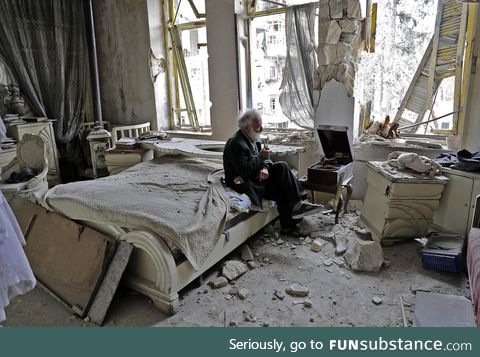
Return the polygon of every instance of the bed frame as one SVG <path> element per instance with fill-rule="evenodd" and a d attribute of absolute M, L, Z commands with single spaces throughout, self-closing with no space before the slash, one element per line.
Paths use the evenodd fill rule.
<path fill-rule="evenodd" d="M 124 281 L 126 285 L 147 296 L 152 300 L 155 306 L 165 313 L 171 315 L 175 314 L 179 307 L 179 291 L 201 275 L 278 216 L 277 209 L 270 209 L 269 211 L 256 213 L 226 229 L 219 239 L 210 255 L 198 270 L 195 270 L 187 259 L 176 264 L 170 248 L 158 235 L 145 231 L 137 230 L 127 231 L 118 227 L 99 224 L 98 222 L 82 221 L 82 223 L 110 236 L 131 243 L 135 246 L 124 276 Z"/>

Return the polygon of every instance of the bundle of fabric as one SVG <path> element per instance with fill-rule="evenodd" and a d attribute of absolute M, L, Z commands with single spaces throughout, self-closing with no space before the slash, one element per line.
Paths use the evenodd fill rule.
<path fill-rule="evenodd" d="M 443 167 L 449 167 L 463 171 L 472 172 L 480 172 L 480 149 L 472 153 L 469 151 L 464 149 L 454 154 L 442 154 L 434 160 Z"/>
<path fill-rule="evenodd" d="M 22 247 L 25 243 L 24 238 L 16 219 L 1 191 L 0 192 L 0 322 L 6 319 L 4 309 L 15 296 L 26 293 L 35 287 L 36 281 L 33 274 Z"/>
<path fill-rule="evenodd" d="M 388 164 L 400 170 L 410 170 L 418 173 L 433 176 L 442 174 L 442 166 L 431 159 L 427 157 L 419 155 L 415 153 L 396 151 L 388 154 Z"/>

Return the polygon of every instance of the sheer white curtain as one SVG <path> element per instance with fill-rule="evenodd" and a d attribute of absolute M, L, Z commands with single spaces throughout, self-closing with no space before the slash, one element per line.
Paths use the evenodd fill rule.
<path fill-rule="evenodd" d="M 314 125 L 314 118 L 315 110 L 318 104 L 318 99 L 315 99 L 313 84 L 313 73 L 317 65 L 317 58 L 315 40 L 315 24 L 317 3 L 311 3 L 305 5 L 295 6 L 287 10 L 286 17 L 286 35 L 287 47 L 286 62 L 281 87 L 281 92 L 279 100 L 284 114 L 286 116 L 296 124 L 304 128 L 313 129 Z"/>

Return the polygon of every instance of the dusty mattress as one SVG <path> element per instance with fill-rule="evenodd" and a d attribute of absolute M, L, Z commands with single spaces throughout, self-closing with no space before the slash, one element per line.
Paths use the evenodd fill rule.
<path fill-rule="evenodd" d="M 136 165 L 117 175 L 91 181 L 84 181 L 55 186 L 46 193 L 44 202 L 46 206 L 73 219 L 97 222 L 128 228 L 147 230 L 153 232 L 179 248 L 195 269 L 199 268 L 213 249 L 224 228 L 227 211 L 227 202 L 221 182 L 222 166 L 218 164 L 200 160 L 178 156 L 167 156 Z"/>

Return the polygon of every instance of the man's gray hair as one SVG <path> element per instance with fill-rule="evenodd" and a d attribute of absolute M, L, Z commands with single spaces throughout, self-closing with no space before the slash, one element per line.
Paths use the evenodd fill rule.
<path fill-rule="evenodd" d="M 250 109 L 246 111 L 238 118 L 238 127 L 241 129 L 245 129 L 254 119 L 258 119 L 262 118 L 260 112 L 254 109 Z"/>

